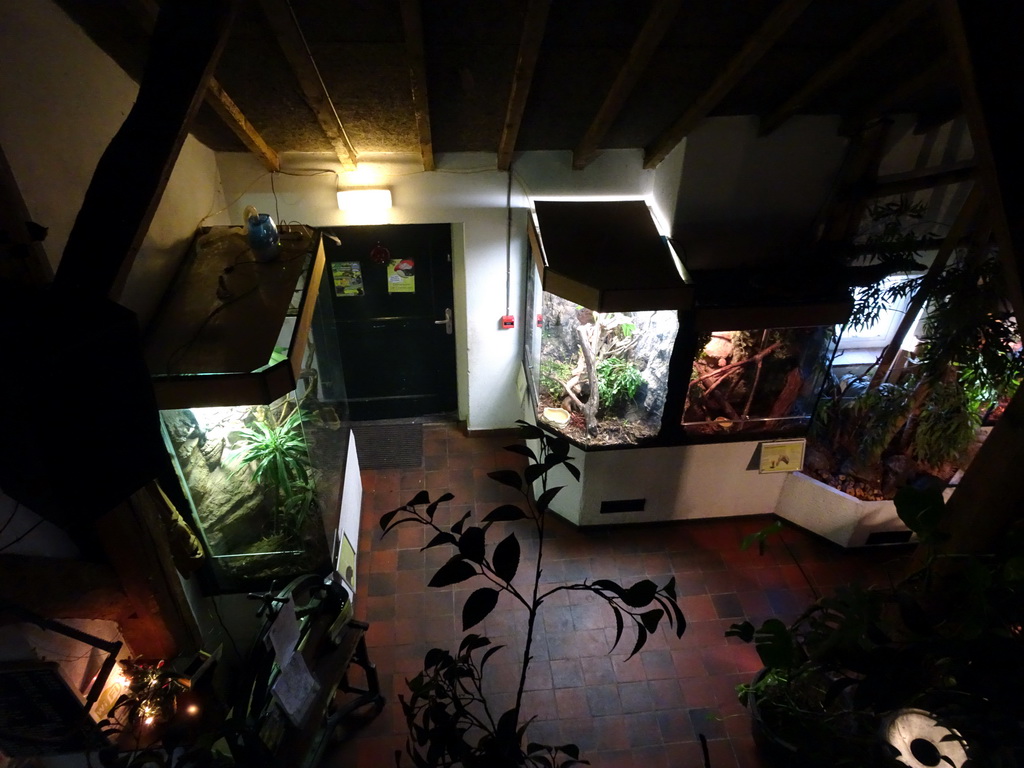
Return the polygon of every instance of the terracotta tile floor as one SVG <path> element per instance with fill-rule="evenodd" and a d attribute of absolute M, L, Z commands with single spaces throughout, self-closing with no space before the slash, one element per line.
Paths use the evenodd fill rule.
<path fill-rule="evenodd" d="M 900 548 L 850 552 L 791 527 L 772 540 L 765 555 L 739 549 L 742 537 L 770 522 L 763 516 L 581 530 L 553 517 L 545 540 L 543 581 L 549 583 L 608 577 L 627 584 L 648 577 L 662 584 L 673 574 L 688 627 L 681 640 L 667 627 L 654 634 L 641 652 L 627 661 L 631 635 L 609 654 L 615 630 L 613 612 L 584 593 L 561 593 L 540 611 L 523 711 L 538 716 L 528 733 L 531 740 L 555 744 L 576 742 L 594 767 L 698 768 L 702 765 L 698 733 L 707 737 L 712 768 L 759 768 L 746 713 L 735 700 L 734 685 L 748 680 L 761 665 L 753 648 L 723 634 L 731 623 L 747 618 L 757 623 L 771 616 L 792 619 L 822 589 L 859 579 L 875 580 L 902 569 Z M 438 512 L 455 518 L 471 508 L 477 520 L 513 493 L 486 476 L 493 469 L 516 467 L 519 457 L 502 449 L 509 437 L 466 438 L 453 423 L 425 426 L 423 468 L 415 470 L 363 470 L 363 516 L 359 547 L 356 617 L 369 622 L 368 646 L 388 702 L 382 714 L 329 754 L 322 764 L 331 768 L 393 766 L 395 749 L 404 749 L 406 729 L 397 695 L 406 692 L 405 680 L 420 670 L 424 653 L 432 646 L 456 649 L 461 638 L 461 605 L 476 584 L 472 581 L 441 590 L 426 587 L 433 571 L 451 555 L 446 546 L 423 551 L 425 528 L 401 527 L 382 539 L 379 518 L 426 487 L 433 499 L 448 490 L 456 497 Z M 508 646 L 489 661 L 487 685 L 495 702 L 508 701 L 516 686 L 526 613 L 505 599 L 484 622 L 483 633 Z M 525 523 L 497 523 L 514 527 L 524 548 L 520 574 L 536 554 L 536 541 Z"/>

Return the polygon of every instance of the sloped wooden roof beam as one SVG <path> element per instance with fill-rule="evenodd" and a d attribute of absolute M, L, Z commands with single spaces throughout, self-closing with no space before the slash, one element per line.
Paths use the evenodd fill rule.
<path fill-rule="evenodd" d="M 551 0 L 529 0 L 515 68 L 512 85 L 498 148 L 497 168 L 503 172 L 509 169 L 515 147 L 544 34 Z"/>
<path fill-rule="evenodd" d="M 770 15 L 760 28 L 748 41 L 709 88 L 701 94 L 679 119 L 645 149 L 644 169 L 654 169 L 728 94 L 785 33 L 809 4 L 811 0 L 785 0 Z"/>
<path fill-rule="evenodd" d="M 420 0 L 399 0 L 404 32 L 406 51 L 409 62 L 411 91 L 422 162 L 425 171 L 431 171 L 435 169 L 430 122 L 422 17 Z"/>
<path fill-rule="evenodd" d="M 656 0 L 625 61 L 608 91 L 602 104 L 573 153 L 573 169 L 582 170 L 598 155 L 598 146 L 611 126 L 648 65 L 678 11 L 682 0 Z"/>
<path fill-rule="evenodd" d="M 358 155 L 345 130 L 344 125 L 335 108 L 318 69 L 312 57 L 291 6 L 286 0 L 258 0 L 273 34 L 298 83 L 308 105 L 313 112 L 325 135 L 330 142 L 342 166 L 347 170 L 353 169 L 358 161 Z"/>
<path fill-rule="evenodd" d="M 767 135 L 779 127 L 832 82 L 851 71 L 859 61 L 876 50 L 906 27 L 911 21 L 921 15 L 934 0 L 905 0 L 868 29 L 845 51 L 820 70 L 799 90 L 774 112 L 761 122 L 760 135 Z"/>

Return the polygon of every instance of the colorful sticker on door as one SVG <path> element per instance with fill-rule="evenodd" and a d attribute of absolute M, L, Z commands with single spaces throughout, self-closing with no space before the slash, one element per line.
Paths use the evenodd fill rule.
<path fill-rule="evenodd" d="M 389 293 L 415 293 L 415 267 L 413 259 L 391 259 L 387 266 L 387 284 Z"/>
<path fill-rule="evenodd" d="M 337 297 L 364 296 L 364 288 L 360 262 L 333 262 L 331 266 L 335 292 Z"/>

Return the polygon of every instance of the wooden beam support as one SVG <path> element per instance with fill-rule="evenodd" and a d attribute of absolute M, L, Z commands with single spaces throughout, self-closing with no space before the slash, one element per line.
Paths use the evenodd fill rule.
<path fill-rule="evenodd" d="M 993 223 L 1010 299 L 1018 317 L 1024 317 L 1024 195 L 1024 153 L 1019 136 L 1020 127 L 1024 124 L 1024 97 L 1016 83 L 1016 74 L 1024 65 L 1024 49 L 1011 31 L 1017 27 L 994 7 L 965 0 L 940 0 L 941 17 L 949 49 L 956 63 L 956 75 L 975 153 L 980 181 L 993 212 Z"/>
<path fill-rule="evenodd" d="M 933 87 L 937 84 L 952 77 L 952 64 L 944 53 L 924 70 L 909 78 L 898 82 L 891 88 L 885 91 L 876 99 L 857 113 L 844 118 L 838 130 L 839 135 L 850 136 L 860 131 L 870 121 L 884 115 L 889 108 Z"/>
<path fill-rule="evenodd" d="M 598 155 L 598 146 L 615 120 L 639 79 L 649 64 L 657 48 L 670 26 L 683 0 L 656 0 L 624 63 L 608 91 L 602 104 L 573 153 L 573 168 L 581 171 Z"/>
<path fill-rule="evenodd" d="M 277 152 L 268 145 L 225 91 L 216 79 L 211 77 L 205 94 L 205 101 L 217 114 L 222 120 L 269 171 L 276 172 L 280 170 L 280 160 Z"/>
<path fill-rule="evenodd" d="M 701 94 L 680 118 L 645 150 L 644 169 L 654 169 L 728 94 L 786 32 L 809 4 L 811 0 L 785 0 L 773 11 L 755 34 L 749 38 L 743 47 L 709 88 Z"/>
<path fill-rule="evenodd" d="M 866 190 L 866 197 L 878 198 L 930 189 L 938 186 L 957 183 L 970 180 L 975 177 L 976 164 L 974 158 L 963 161 L 959 161 L 936 167 L 920 169 L 879 177 L 870 189 Z"/>
<path fill-rule="evenodd" d="M 898 33 L 915 18 L 921 15 L 934 0 L 905 0 L 868 29 L 844 52 L 820 70 L 798 91 L 773 113 L 760 123 L 760 135 L 766 135 L 774 131 L 832 82 L 851 71 L 861 59 L 873 52 Z"/>
<path fill-rule="evenodd" d="M 551 0 L 529 0 L 504 122 L 498 147 L 497 168 L 501 171 L 507 171 L 511 165 L 512 157 L 525 108 L 544 34 Z"/>
<path fill-rule="evenodd" d="M 40 286 L 52 281 L 53 273 L 38 234 L 33 234 L 33 227 L 30 213 L 2 147 L 0 147 L 0 279 L 16 281 L 20 284 Z M 35 227 L 45 225 L 36 222 Z"/>
<path fill-rule="evenodd" d="M 97 297 L 111 295 L 124 281 L 151 222 L 228 34 L 236 0 L 211 0 L 203 3 L 169 0 L 162 5 L 152 39 L 151 52 L 134 106 L 100 159 L 72 230 L 54 280 L 55 287 L 69 293 Z"/>
<path fill-rule="evenodd" d="M 343 123 L 334 106 L 318 68 L 310 52 L 289 0 L 260 0 L 260 5 L 275 38 L 297 80 L 305 99 L 335 151 L 339 161 L 346 170 L 352 170 L 357 165 L 358 155 L 348 136 Z"/>
<path fill-rule="evenodd" d="M 891 341 L 882 352 L 875 372 L 868 388 L 873 390 L 885 380 L 906 336 L 910 333 L 919 314 L 951 257 L 970 226 L 975 222 L 981 206 L 982 196 L 980 185 L 975 184 L 966 198 L 954 223 L 940 247 L 919 288 L 909 302 Z"/>
<path fill-rule="evenodd" d="M 425 171 L 435 171 L 429 110 L 427 77 L 421 7 L 420 0 L 400 0 L 400 5 L 407 56 L 409 61 L 411 92 L 423 166 Z"/>
<path fill-rule="evenodd" d="M 215 78 L 211 77 L 205 97 L 205 101 L 215 112 L 222 121 L 257 158 L 271 172 L 280 171 L 280 161 L 277 153 L 264 140 Z M 147 35 L 152 35 L 160 5 L 154 0 L 122 0 L 122 3 Z"/>
<path fill-rule="evenodd" d="M 824 219 L 820 225 L 820 235 L 818 239 L 818 248 L 828 252 L 847 246 L 856 235 L 866 207 L 866 200 L 855 191 L 873 185 L 882 156 L 885 143 L 891 124 L 887 121 L 880 121 L 868 127 L 851 142 L 837 181 L 830 205 L 823 213 Z"/>

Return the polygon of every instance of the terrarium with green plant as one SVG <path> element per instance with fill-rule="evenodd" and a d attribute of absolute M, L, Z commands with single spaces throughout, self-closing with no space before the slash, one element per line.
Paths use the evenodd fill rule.
<path fill-rule="evenodd" d="M 584 447 L 643 444 L 655 438 L 660 430 L 668 377 L 668 365 L 678 328 L 675 311 L 600 312 L 590 309 L 545 291 L 542 298 L 542 327 L 539 337 L 539 358 L 535 375 L 538 420 Z"/>
<path fill-rule="evenodd" d="M 1021 346 L 1016 322 L 1004 295 L 998 257 L 986 242 L 949 250 L 947 258 L 934 260 L 926 269 L 912 227 L 923 215 L 922 207 L 905 202 L 874 206 L 869 212 L 876 234 L 868 243 L 885 265 L 887 259 L 900 268 L 916 264 L 919 270 L 900 279 L 881 280 L 857 290 L 854 311 L 845 328 L 859 330 L 872 325 L 887 308 L 906 305 L 910 321 L 921 311 L 923 316 L 915 349 L 900 353 L 905 323 L 873 364 L 831 378 L 815 416 L 805 472 L 865 499 L 890 498 L 901 485 L 918 476 L 929 475 L 944 483 L 967 464 L 981 436 L 979 430 L 987 414 L 1014 394 L 1022 376 Z"/>

